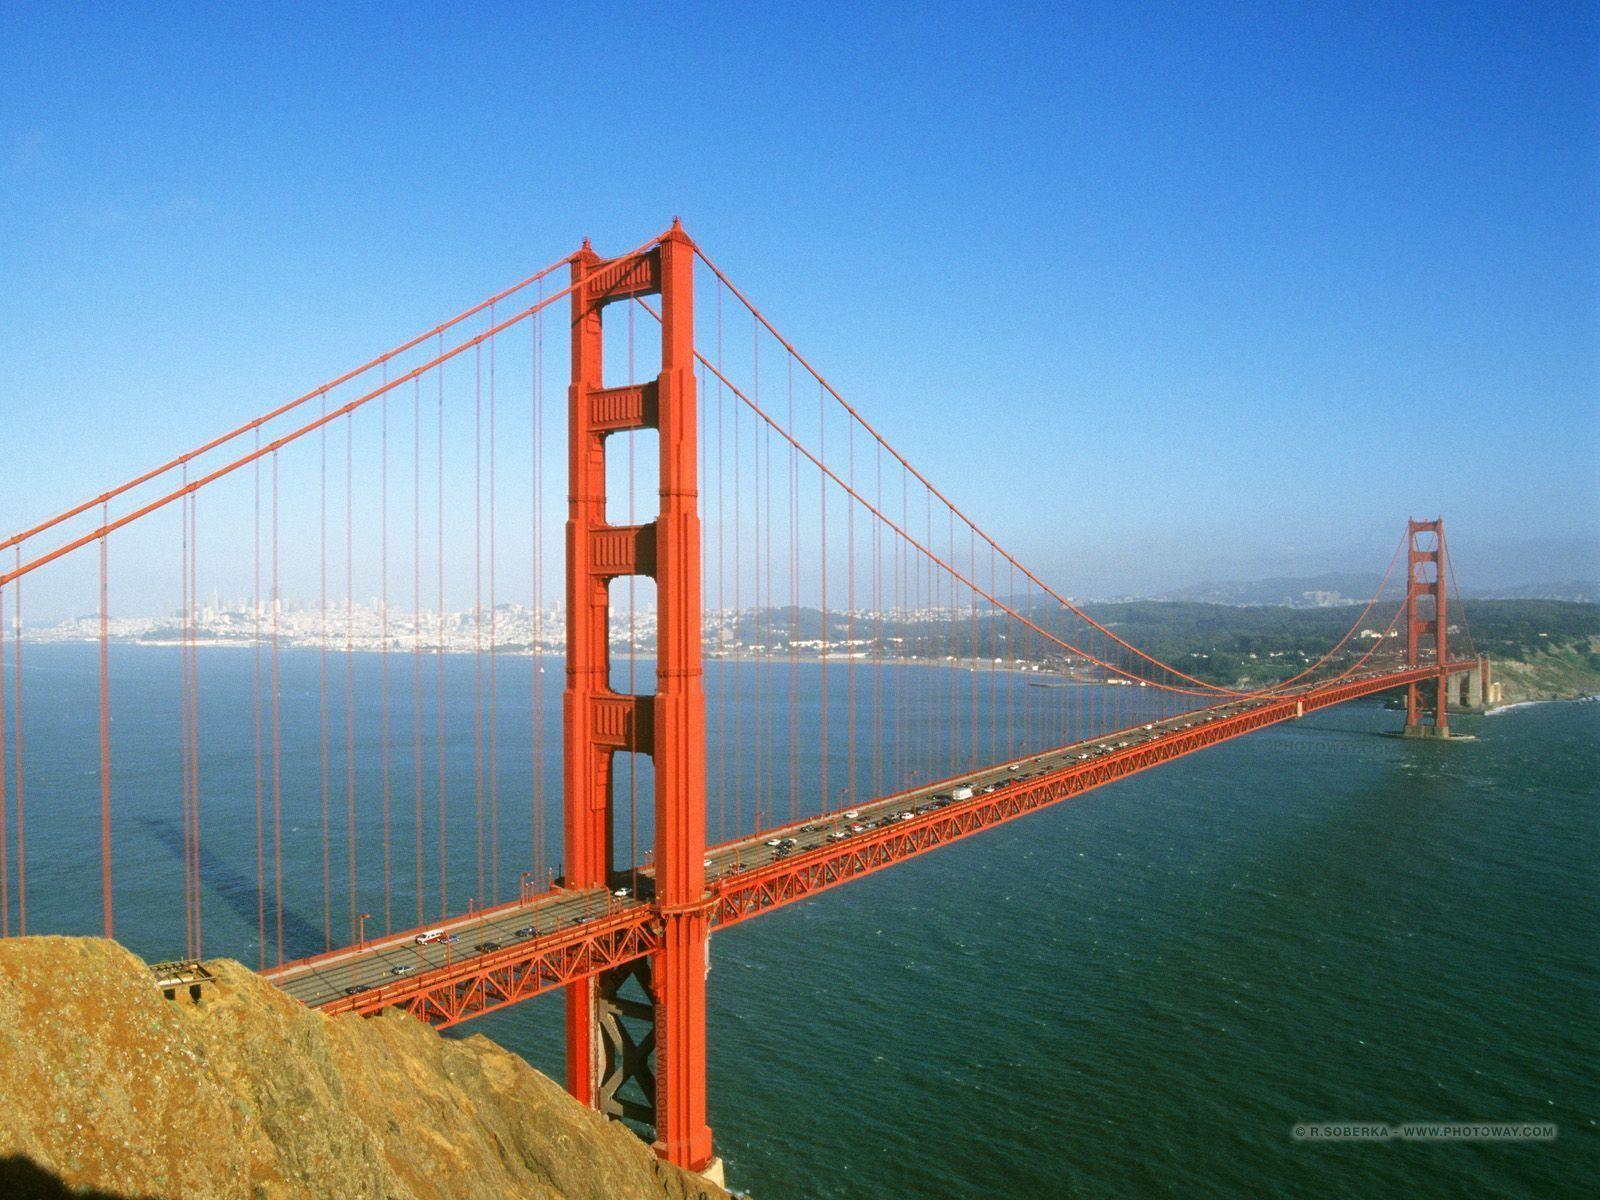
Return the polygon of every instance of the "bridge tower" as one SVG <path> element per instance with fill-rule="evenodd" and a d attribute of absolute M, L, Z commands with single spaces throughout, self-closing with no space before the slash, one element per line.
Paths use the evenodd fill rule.
<path fill-rule="evenodd" d="M 701 534 L 697 506 L 697 427 L 693 326 L 693 245 L 677 222 L 653 250 L 604 261 L 586 243 L 572 262 L 572 377 L 569 393 L 569 515 L 566 528 L 567 678 L 563 704 L 564 854 L 567 886 L 600 888 L 613 882 L 613 757 L 619 752 L 649 754 L 655 765 L 654 902 L 662 925 L 662 946 L 643 973 L 633 968 L 571 984 L 566 997 L 566 1086 L 575 1097 L 597 1109 L 654 1126 L 656 1152 L 677 1165 L 700 1172 L 712 1165 L 712 1140 L 706 1117 L 706 1006 L 710 905 L 705 888 L 705 708 L 701 643 Z M 629 574 L 651 577 L 657 583 L 657 683 L 654 695 L 624 695 L 609 687 L 608 584 Z M 655 380 L 607 388 L 602 382 L 602 315 L 607 305 L 653 294 L 661 296 L 661 371 Z M 659 433 L 659 515 L 646 525 L 624 526 L 606 522 L 606 441 L 609 435 L 651 428 Z M 645 1000 L 627 1000 L 620 992 L 631 976 L 641 984 Z M 637 1041 L 623 1026 L 623 1018 L 648 1022 L 648 1032 Z M 631 1080 L 646 1099 L 623 1101 L 618 1089 Z"/>
<path fill-rule="evenodd" d="M 1443 667 L 1448 661 L 1444 538 L 1442 517 L 1430 521 L 1410 520 L 1408 531 L 1408 565 L 1406 603 L 1407 663 L 1413 667 L 1423 665 L 1422 651 L 1431 649 L 1434 661 L 1439 667 L 1431 724 L 1422 723 L 1419 685 L 1413 683 L 1407 687 L 1405 735 L 1448 737 L 1448 678 Z"/>

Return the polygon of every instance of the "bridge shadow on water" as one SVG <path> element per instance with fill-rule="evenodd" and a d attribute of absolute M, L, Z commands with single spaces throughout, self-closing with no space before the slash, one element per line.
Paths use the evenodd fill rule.
<path fill-rule="evenodd" d="M 202 842 L 200 857 L 200 873 L 203 886 L 212 890 L 245 925 L 247 929 L 255 931 L 258 920 L 256 880 L 230 867 L 225 860 L 208 851 Z M 286 904 L 283 913 L 284 959 L 289 960 L 324 950 L 322 927 L 298 913 Z M 182 862 L 185 848 L 182 829 L 173 820 L 141 814 L 136 821 L 178 862 Z M 269 893 L 267 900 L 268 948 L 272 948 L 275 938 L 274 899 Z M 10 1193 L 0 1190 L 0 1197 L 8 1197 Z"/>
<path fill-rule="evenodd" d="M 25 1155 L 15 1154 L 0 1157 L 0 1195 L 9 1200 L 158 1200 L 157 1197 L 70 1186 L 57 1175 Z"/>

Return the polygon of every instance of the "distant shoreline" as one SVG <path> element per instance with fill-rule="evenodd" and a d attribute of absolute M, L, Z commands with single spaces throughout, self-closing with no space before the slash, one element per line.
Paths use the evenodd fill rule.
<path fill-rule="evenodd" d="M 852 665 L 865 668 L 899 666 L 925 668 L 943 667 L 949 669 L 1034 676 L 1049 680 L 1046 689 L 1097 686 L 1141 687 L 1154 685 L 1110 679 L 1076 679 L 1051 669 L 980 659 L 871 658 L 863 655 L 831 654 L 825 658 L 813 651 L 792 656 L 794 664 L 828 665 L 847 670 Z M 157 648 L 254 649 L 271 650 L 271 640 L 211 639 L 151 639 L 111 638 L 110 645 Z M 776 663 L 788 664 L 791 660 L 787 650 L 770 656 L 748 653 L 730 655 L 706 654 L 703 661 L 706 668 L 718 663 L 753 665 Z M 524 646 L 500 645 L 493 647 L 495 656 L 564 659 L 560 651 L 532 651 Z M 64 645 L 97 646 L 98 638 L 32 638 L 23 636 L 24 646 Z M 338 638 L 330 637 L 326 649 L 332 654 L 384 654 L 383 648 L 369 645 L 353 645 L 347 649 Z M 437 643 L 420 646 L 391 646 L 387 652 L 392 655 L 409 655 L 417 649 L 427 655 L 440 653 Z M 321 643 L 279 641 L 278 650 L 321 651 Z M 475 647 L 450 645 L 442 653 L 452 656 L 470 656 L 478 652 Z M 654 659 L 654 648 L 639 657 Z M 613 652 L 627 649 L 613 642 Z M 491 651 L 485 644 L 483 654 Z"/>
<path fill-rule="evenodd" d="M 1049 668 L 979 659 L 873 658 L 841 652 L 824 657 L 812 650 L 790 656 L 787 650 L 769 656 L 747 652 L 725 655 L 706 653 L 703 662 L 708 671 L 714 664 L 756 665 L 772 663 L 820 666 L 826 664 L 836 669 L 897 667 L 934 668 L 1037 677 L 1043 690 L 1085 687 L 1149 687 L 1155 685 L 1112 679 L 1079 679 Z M 1527 704 L 1588 701 L 1600 694 L 1595 680 L 1587 678 L 1565 687 L 1553 680 L 1541 680 L 1546 686 L 1531 695 L 1521 689 L 1533 681 L 1517 677 L 1538 670 L 1539 664 L 1515 659 L 1494 660 L 1496 668 L 1509 668 L 1502 677 L 1512 694 L 1505 702 L 1485 714 L 1501 712 Z M 119 647 L 182 648 L 187 645 L 210 650 L 271 650 L 271 640 L 197 638 L 190 642 L 167 638 L 153 639 L 114 637 L 108 643 Z M 563 652 L 497 644 L 492 651 L 495 656 L 563 660 Z M 93 637 L 35 637 L 24 632 L 21 643 L 26 647 L 58 645 L 95 646 L 99 641 Z M 334 654 L 384 655 L 383 647 L 354 643 L 347 649 L 338 637 L 330 637 L 325 649 Z M 437 643 L 420 646 L 389 646 L 387 653 L 397 657 L 419 652 L 431 656 L 442 652 Z M 279 641 L 278 650 L 321 651 L 321 642 Z M 442 654 L 463 658 L 480 653 L 476 647 L 451 644 L 443 647 Z M 1251 685 L 1236 683 L 1216 687 L 1247 691 Z M 627 645 L 612 643 L 613 656 L 626 653 Z M 639 657 L 654 660 L 653 647 Z M 487 643 L 480 652 L 491 653 Z"/>

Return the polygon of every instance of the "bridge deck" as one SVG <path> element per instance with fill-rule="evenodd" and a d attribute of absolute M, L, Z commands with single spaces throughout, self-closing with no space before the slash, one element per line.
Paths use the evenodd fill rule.
<path fill-rule="evenodd" d="M 292 996 L 313 1007 L 364 990 L 399 983 L 405 976 L 443 969 L 486 953 L 476 947 L 488 943 L 507 945 L 582 926 L 595 919 L 612 916 L 620 905 L 602 889 L 574 891 L 564 889 L 540 894 L 523 901 L 441 921 L 422 928 L 447 930 L 452 942 L 419 944 L 415 940 L 419 930 L 410 930 L 294 962 L 265 972 L 266 977 Z"/>
<path fill-rule="evenodd" d="M 1334 684 L 1221 704 L 1002 763 L 713 847 L 706 853 L 709 900 L 714 926 L 719 929 L 1175 758 L 1320 708 L 1437 677 L 1436 666 L 1354 676 Z M 417 945 L 413 930 L 285 965 L 265 974 L 297 999 L 332 1012 L 370 1012 L 397 1005 L 441 1027 L 487 1012 L 652 952 L 659 945 L 659 924 L 651 899 L 652 880 L 642 871 L 638 896 L 561 889 L 429 926 L 453 933 L 454 942 Z M 954 799 L 955 787 L 971 787 L 971 798 Z M 1476 666 L 1465 662 L 1451 665 L 1452 672 Z"/>

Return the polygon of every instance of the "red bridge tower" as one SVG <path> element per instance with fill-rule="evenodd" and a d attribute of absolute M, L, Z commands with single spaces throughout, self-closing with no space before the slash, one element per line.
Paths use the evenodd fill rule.
<path fill-rule="evenodd" d="M 1440 670 L 1436 685 L 1433 722 L 1430 726 L 1419 721 L 1419 686 L 1413 683 L 1407 688 L 1405 733 L 1409 736 L 1448 736 L 1447 694 L 1449 681 L 1443 666 L 1448 661 L 1444 534 L 1442 517 L 1429 521 L 1410 520 L 1408 532 L 1408 565 L 1406 603 L 1407 663 L 1411 666 L 1422 666 L 1424 650 L 1429 650 Z"/>
<path fill-rule="evenodd" d="M 700 1172 L 712 1164 L 712 1141 L 706 1118 L 706 983 L 710 906 L 705 887 L 705 709 L 701 644 L 701 535 L 697 507 L 697 427 L 693 327 L 693 246 L 677 221 L 655 248 L 608 262 L 585 245 L 572 262 L 572 380 L 569 392 L 569 516 L 566 529 L 567 683 L 564 699 L 564 850 L 566 883 L 573 887 L 607 887 L 613 872 L 613 758 L 619 751 L 651 755 L 655 765 L 655 903 L 663 927 L 662 948 L 650 959 L 567 987 L 566 1034 L 567 1084 L 572 1095 L 604 1112 L 654 1127 L 657 1152 L 679 1166 Z M 609 581 L 631 575 L 649 576 L 657 582 L 657 683 L 654 695 L 624 695 L 609 687 Z M 602 381 L 602 315 L 607 304 L 658 293 L 662 301 L 661 372 L 652 382 L 607 388 Z M 659 512 L 656 521 L 633 527 L 606 521 L 605 443 L 608 435 L 649 428 L 659 430 Z M 642 1000 L 623 993 L 628 984 L 640 985 Z"/>

